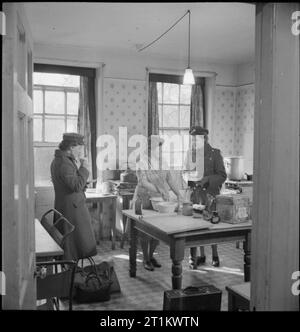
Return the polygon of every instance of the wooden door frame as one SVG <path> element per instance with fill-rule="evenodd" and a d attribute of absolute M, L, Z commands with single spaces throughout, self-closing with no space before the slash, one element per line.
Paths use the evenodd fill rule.
<path fill-rule="evenodd" d="M 254 141 L 254 167 L 253 212 L 252 250 L 251 267 L 251 310 L 299 310 L 298 297 L 293 295 L 291 291 L 293 281 L 291 277 L 294 271 L 299 271 L 299 37 L 294 36 L 291 31 L 292 22 L 291 17 L 292 11 L 300 10 L 299 3 L 256 3 L 256 29 L 255 88 Z"/>

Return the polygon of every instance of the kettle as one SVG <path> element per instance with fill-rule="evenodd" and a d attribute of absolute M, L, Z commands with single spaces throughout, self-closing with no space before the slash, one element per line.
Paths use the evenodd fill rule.
<path fill-rule="evenodd" d="M 224 158 L 224 162 L 228 179 L 231 180 L 237 180 L 239 181 L 243 179 L 245 173 L 244 172 L 244 157 L 242 156 L 234 156 L 232 157 L 228 157 Z"/>

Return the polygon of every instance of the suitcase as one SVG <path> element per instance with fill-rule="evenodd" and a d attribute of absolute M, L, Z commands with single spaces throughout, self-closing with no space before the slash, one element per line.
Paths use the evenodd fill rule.
<path fill-rule="evenodd" d="M 202 284 L 199 286 L 191 286 L 181 290 L 169 290 L 164 292 L 163 310 L 168 311 L 220 311 L 221 307 L 221 303 L 222 291 L 212 285 L 206 284 Z"/>

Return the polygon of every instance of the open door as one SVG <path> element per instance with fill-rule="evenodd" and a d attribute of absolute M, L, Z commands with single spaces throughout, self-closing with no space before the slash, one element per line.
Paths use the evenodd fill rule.
<path fill-rule="evenodd" d="M 2 305 L 4 309 L 36 309 L 36 287 L 34 275 L 35 265 L 34 212 L 33 125 L 32 78 L 33 65 L 32 52 L 32 40 L 24 12 L 23 5 L 19 3 L 3 3 L 3 10 L 6 17 L 6 34 L 2 38 L 3 43 L 2 72 L 2 202 L 2 270 L 5 274 L 6 284 L 5 294 L 2 298 Z"/>

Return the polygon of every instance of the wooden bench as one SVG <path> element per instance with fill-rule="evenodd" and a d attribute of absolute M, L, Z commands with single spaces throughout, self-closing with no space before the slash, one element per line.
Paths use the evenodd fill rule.
<path fill-rule="evenodd" d="M 245 282 L 247 283 L 239 284 L 240 285 L 227 286 L 226 289 L 228 293 L 228 311 L 249 311 L 250 309 L 250 282 Z"/>

